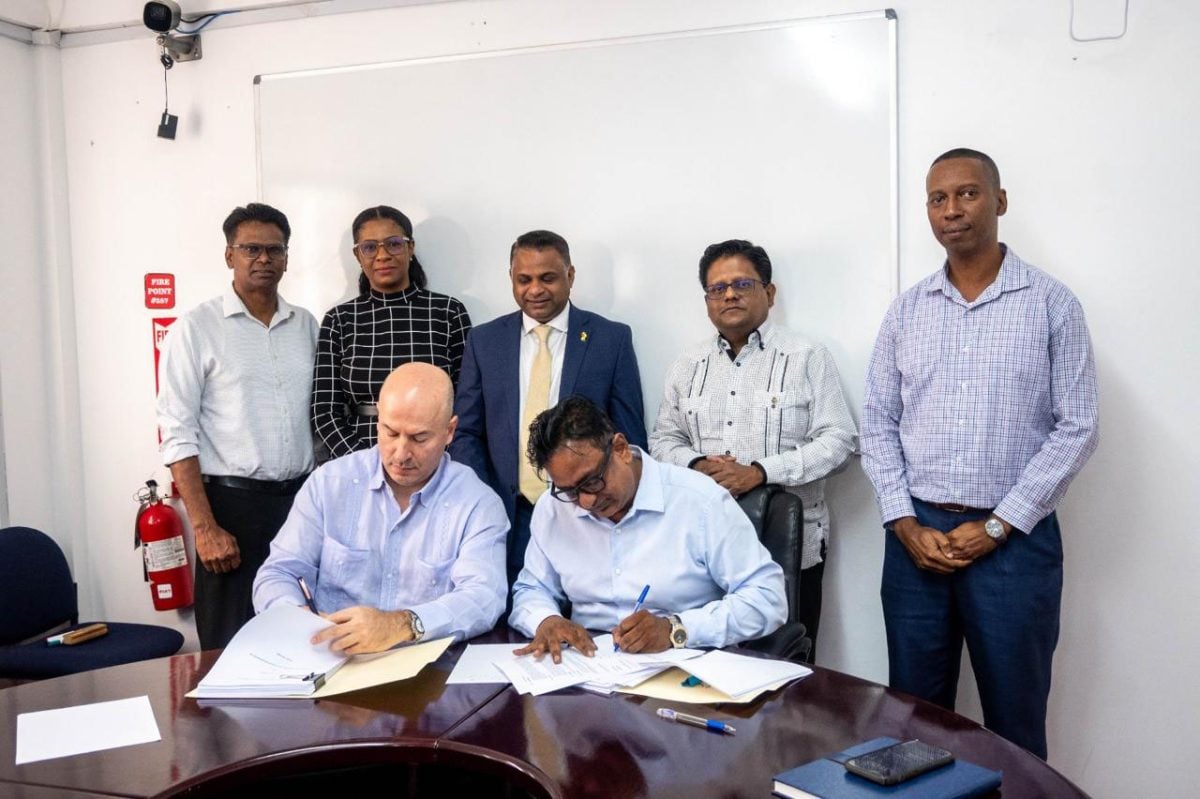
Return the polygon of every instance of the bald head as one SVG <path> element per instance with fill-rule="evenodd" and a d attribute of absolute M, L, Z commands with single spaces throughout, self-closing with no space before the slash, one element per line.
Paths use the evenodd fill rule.
<path fill-rule="evenodd" d="M 385 406 L 398 406 L 431 414 L 433 419 L 443 424 L 448 423 L 453 413 L 453 384 L 445 371 L 431 364 L 414 362 L 399 366 L 387 377 L 381 389 L 378 406 L 382 417 Z"/>
<path fill-rule="evenodd" d="M 388 482 L 404 504 L 406 498 L 426 484 L 440 465 L 443 453 L 453 437 L 457 421 L 453 414 L 453 387 L 449 377 L 442 369 L 426 363 L 409 363 L 396 368 L 384 382 L 377 405 L 379 417 L 378 432 L 380 456 Z"/>

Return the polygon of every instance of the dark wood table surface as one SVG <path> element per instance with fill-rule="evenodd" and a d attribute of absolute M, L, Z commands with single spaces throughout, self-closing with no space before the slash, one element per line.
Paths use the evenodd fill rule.
<path fill-rule="evenodd" d="M 215 660 L 217 652 L 181 655 L 0 690 L 0 796 L 29 797 L 112 795 L 146 797 L 233 786 L 293 773 L 397 761 L 499 775 L 531 794 L 555 797 L 769 797 L 773 774 L 873 737 L 920 738 L 1004 774 L 1001 797 L 1084 797 L 1084 793 L 1039 759 L 967 719 L 879 685 L 826 669 L 747 705 L 695 706 L 691 712 L 728 721 L 738 729 L 734 737 L 662 721 L 654 711 L 671 703 L 621 695 L 605 697 L 574 688 L 539 697 L 521 696 L 505 685 L 445 685 L 461 647 L 456 645 L 414 679 L 321 701 L 301 700 L 207 703 L 184 698 Z M 15 766 L 16 717 L 20 713 L 135 696 L 148 694 L 163 738 L 159 742 Z M 511 640 L 511 633 L 496 631 L 486 640 Z"/>

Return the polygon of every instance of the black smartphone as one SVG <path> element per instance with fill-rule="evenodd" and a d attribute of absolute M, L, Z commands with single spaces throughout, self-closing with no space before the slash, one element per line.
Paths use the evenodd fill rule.
<path fill-rule="evenodd" d="M 919 740 L 911 740 L 886 747 L 850 759 L 845 762 L 846 770 L 881 785 L 894 785 L 953 762 L 954 758 L 951 752 L 925 743 Z"/>

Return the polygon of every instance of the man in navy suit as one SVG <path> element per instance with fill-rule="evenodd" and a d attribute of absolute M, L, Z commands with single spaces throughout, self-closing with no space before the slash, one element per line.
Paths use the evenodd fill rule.
<path fill-rule="evenodd" d="M 583 395 L 601 407 L 630 442 L 646 449 L 647 443 L 640 378 L 630 328 L 574 306 L 568 301 L 575 274 L 567 242 L 556 233 L 539 229 L 521 235 L 510 248 L 510 273 L 514 298 L 521 310 L 473 328 L 468 337 L 455 401 L 458 429 L 449 450 L 453 459 L 468 465 L 501 496 L 512 523 L 506 562 L 510 587 L 523 566 L 533 505 L 546 486 L 525 458 L 528 424 L 538 413 L 570 395 Z"/>

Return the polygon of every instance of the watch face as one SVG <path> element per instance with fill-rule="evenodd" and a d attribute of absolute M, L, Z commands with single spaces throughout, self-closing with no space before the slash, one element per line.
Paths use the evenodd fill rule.
<path fill-rule="evenodd" d="M 985 531 L 991 538 L 996 539 L 1002 538 L 1004 534 L 1003 524 L 997 519 L 993 518 L 987 520 L 985 524 Z"/>

